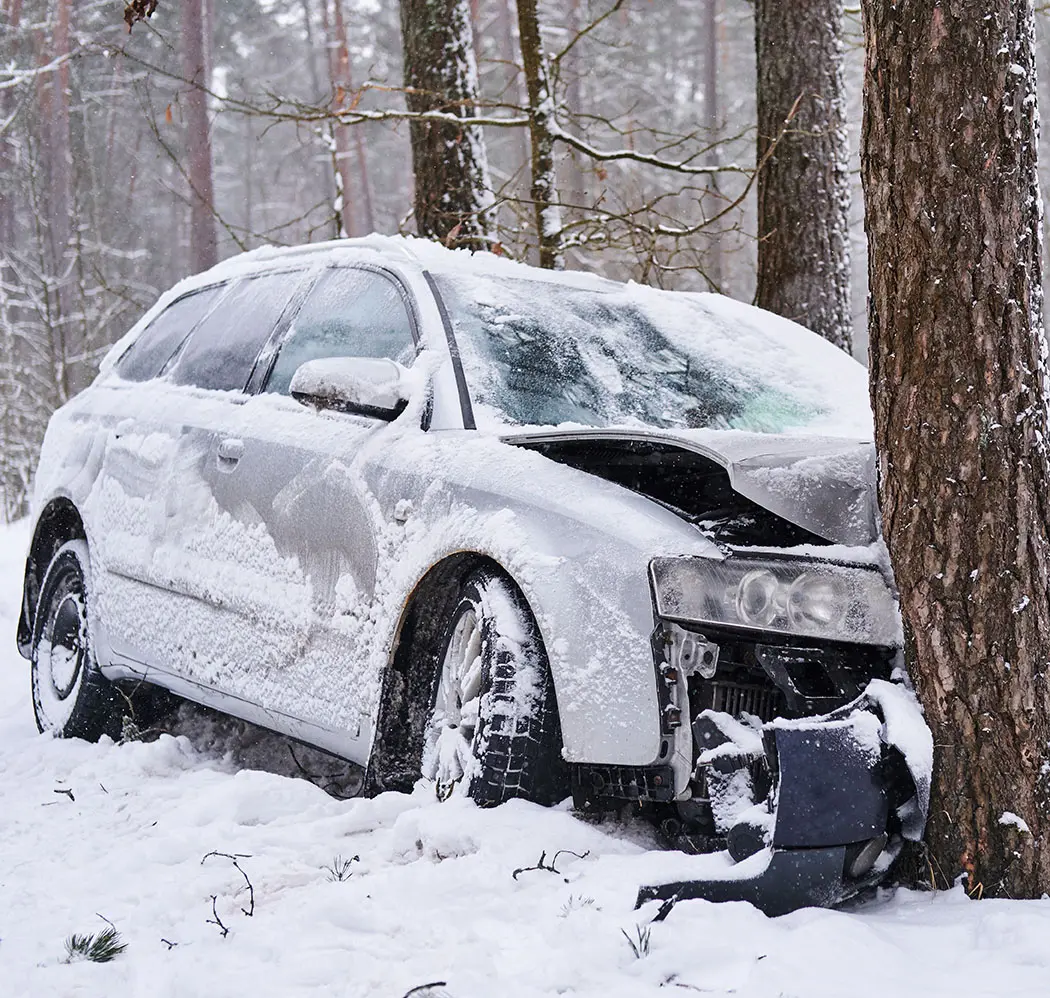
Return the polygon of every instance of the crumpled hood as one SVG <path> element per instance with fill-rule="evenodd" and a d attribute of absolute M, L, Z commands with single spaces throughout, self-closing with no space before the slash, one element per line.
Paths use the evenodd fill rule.
<path fill-rule="evenodd" d="M 699 453 L 725 468 L 735 491 L 781 517 L 832 543 L 847 545 L 865 545 L 879 539 L 879 524 L 875 483 L 875 448 L 872 442 L 832 437 L 761 434 L 730 430 L 653 430 L 629 428 L 528 430 L 503 436 L 506 441 L 520 444 L 567 439 L 586 440 L 617 439 L 661 442 Z"/>

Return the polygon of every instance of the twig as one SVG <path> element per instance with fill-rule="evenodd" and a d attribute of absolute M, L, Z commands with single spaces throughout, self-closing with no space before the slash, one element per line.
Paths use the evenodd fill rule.
<path fill-rule="evenodd" d="M 447 986 L 447 982 L 443 981 L 436 981 L 414 987 L 407 992 L 406 992 L 403 998 L 410 998 L 410 996 L 416 995 L 429 989 L 439 987 L 443 987 Z"/>
<path fill-rule="evenodd" d="M 75 802 L 75 798 L 73 793 L 71 789 L 57 788 L 52 791 L 57 794 L 62 794 L 67 795 L 72 802 Z"/>
<path fill-rule="evenodd" d="M 241 858 L 251 858 L 251 854 L 232 854 L 216 851 L 212 851 L 204 855 L 201 861 L 202 866 L 210 856 L 217 856 L 230 859 L 233 865 L 244 878 L 249 894 L 250 901 L 249 909 L 240 908 L 247 917 L 252 917 L 254 913 L 254 891 L 253 886 L 247 874 L 239 864 L 238 860 Z"/>
<path fill-rule="evenodd" d="M 567 849 L 561 849 L 556 852 L 548 864 L 546 861 L 546 852 L 542 851 L 538 863 L 532 866 L 517 869 L 513 871 L 512 876 L 514 880 L 517 880 L 519 875 L 525 872 L 538 871 L 540 870 L 553 873 L 558 875 L 562 875 L 561 871 L 557 870 L 556 864 L 561 854 L 568 854 L 582 860 L 589 855 L 589 849 L 582 854 L 579 854 Z"/>
<path fill-rule="evenodd" d="M 206 921 L 206 924 L 216 924 L 220 930 L 222 938 L 227 938 L 230 929 L 222 922 L 217 910 L 217 895 L 211 895 L 213 918 Z"/>
<path fill-rule="evenodd" d="M 169 940 L 165 938 L 161 938 L 161 942 L 167 946 L 169 951 L 173 948 L 179 944 Z"/>

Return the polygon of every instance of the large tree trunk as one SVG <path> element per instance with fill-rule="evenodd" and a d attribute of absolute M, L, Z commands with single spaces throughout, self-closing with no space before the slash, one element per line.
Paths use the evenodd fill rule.
<path fill-rule="evenodd" d="M 972 890 L 982 894 L 1035 897 L 1050 889 L 1050 819 L 1047 768 L 1050 737 L 1050 584 L 1046 535 L 1050 506 L 1046 445 L 1048 429 L 1040 287 L 1041 213 L 1037 172 L 1037 111 L 1031 0 L 955 0 L 947 4 L 863 0 L 867 53 L 862 164 L 869 244 L 871 376 L 884 529 L 901 594 L 910 666 L 937 748 L 927 841 L 933 873 L 945 884 L 965 870 Z"/>
<path fill-rule="evenodd" d="M 540 266 L 549 269 L 563 269 L 565 264 L 563 249 L 563 225 L 557 188 L 554 152 L 554 139 L 551 129 L 554 110 L 554 97 L 551 90 L 537 12 L 537 0 L 517 0 L 520 43 L 527 90 L 531 149 L 531 193 L 536 221 Z"/>
<path fill-rule="evenodd" d="M 848 142 L 842 68 L 842 34 L 843 0 L 757 0 L 755 7 L 757 66 L 758 163 L 762 161 L 794 110 L 795 115 L 758 176 L 758 241 L 757 305 L 801 323 L 847 351 L 851 351 Z"/>
<path fill-rule="evenodd" d="M 491 242 L 488 212 L 493 202 L 482 129 L 469 123 L 476 114 L 478 83 L 469 0 L 401 0 L 402 43 L 407 106 L 413 112 L 443 111 L 456 116 L 463 122 L 411 121 L 410 130 L 415 181 L 415 216 L 418 234 L 457 245 L 484 246 Z"/>
<path fill-rule="evenodd" d="M 183 77 L 190 86 L 185 95 L 185 127 L 191 209 L 190 226 L 190 270 L 197 273 L 217 263 L 217 247 L 213 206 L 212 166 L 207 101 L 207 96 L 203 89 L 209 85 L 209 69 L 206 58 L 205 27 L 207 19 L 203 0 L 184 0 L 182 7 L 182 61 Z"/>

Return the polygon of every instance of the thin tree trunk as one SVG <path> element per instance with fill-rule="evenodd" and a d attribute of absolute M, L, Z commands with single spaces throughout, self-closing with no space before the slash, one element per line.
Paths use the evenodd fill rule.
<path fill-rule="evenodd" d="M 500 33 L 502 44 L 502 56 L 507 62 L 507 80 L 504 98 L 517 107 L 525 107 L 521 90 L 518 61 L 520 49 L 516 35 L 517 16 L 515 0 L 500 0 L 499 10 Z M 528 138 L 524 130 L 516 128 L 511 131 L 515 142 L 517 164 L 514 173 L 519 171 L 523 174 L 529 169 L 530 157 Z"/>
<path fill-rule="evenodd" d="M 795 115 L 757 179 L 759 249 L 756 304 L 805 325 L 848 352 L 852 349 L 850 291 L 848 138 L 842 66 L 843 0 L 756 0 L 758 159 L 760 163 L 794 109 Z"/>
<path fill-rule="evenodd" d="M 312 93 L 317 101 L 322 101 L 322 84 L 315 57 L 316 49 L 312 18 L 312 7 L 311 0 L 301 0 L 307 48 L 307 62 Z M 328 159 L 317 157 L 320 162 L 317 179 L 321 186 L 321 190 L 330 191 L 334 186 L 334 171 Z M 330 53 L 328 47 L 328 31 L 327 0 L 319 0 L 322 17 L 323 42 L 322 49 L 325 60 L 326 77 L 330 76 Z M 338 237 L 341 226 L 336 223 L 334 235 Z"/>
<path fill-rule="evenodd" d="M 554 148 L 555 143 L 552 130 L 554 107 L 537 13 L 537 0 L 517 0 L 519 31 L 523 65 L 527 88 L 532 172 L 531 193 L 536 221 L 540 266 L 549 269 L 563 269 L 565 265 L 563 248 L 563 227 L 557 187 Z"/>
<path fill-rule="evenodd" d="M 0 183 L 0 285 L 14 285 L 14 274 L 7 255 L 14 245 L 15 231 L 15 203 L 6 185 Z M 3 11 L 8 23 L 7 29 L 13 40 L 20 26 L 21 0 L 13 0 L 3 4 Z M 0 177 L 9 177 L 13 164 L 9 154 L 10 144 L 5 136 L 0 135 Z M 10 90 L 5 89 L 0 92 L 0 120 L 7 120 L 14 97 Z M 5 290 L 0 288 L 0 301 L 4 300 Z"/>
<path fill-rule="evenodd" d="M 708 155 L 709 161 L 717 165 L 721 160 L 720 133 L 719 78 L 719 0 L 705 0 L 704 15 L 704 48 L 703 69 L 704 125 L 707 142 L 712 145 Z M 707 276 L 716 287 L 724 291 L 722 273 L 722 247 L 718 232 L 710 236 L 708 252 L 705 261 Z M 709 183 L 716 198 L 719 194 L 718 175 L 713 173 Z"/>
<path fill-rule="evenodd" d="M 375 231 L 375 220 L 363 133 L 364 125 L 358 125 L 353 130 L 354 149 L 357 166 L 359 184 L 360 206 L 366 233 Z M 342 0 L 334 0 L 338 59 L 338 84 L 342 95 L 341 106 L 346 106 L 353 92 L 353 75 L 345 20 L 342 8 Z M 349 153 L 349 135 L 344 135 L 339 160 L 343 165 L 344 201 L 347 196 L 349 180 L 351 175 Z M 349 132 L 349 128 L 343 127 L 342 132 Z"/>
<path fill-rule="evenodd" d="M 569 53 L 562 65 L 563 70 L 567 77 L 565 89 L 567 103 L 572 113 L 579 114 L 583 112 L 585 103 L 583 81 L 585 68 L 581 61 L 578 47 Z M 568 178 L 569 199 L 574 207 L 574 216 L 579 217 L 583 215 L 582 207 L 586 202 L 586 185 L 581 152 L 572 149 L 565 158 Z M 568 16 L 568 27 L 569 39 L 574 38 L 585 25 L 585 13 L 583 0 L 572 0 Z"/>
<path fill-rule="evenodd" d="M 190 270 L 197 273 L 217 263 L 217 246 L 213 206 L 212 165 L 207 104 L 207 96 L 202 88 L 208 86 L 210 73 L 206 60 L 205 27 L 207 20 L 204 0 L 184 0 L 182 7 L 182 60 L 183 76 L 189 87 L 185 94 L 186 141 L 191 210 L 190 217 Z"/>
<path fill-rule="evenodd" d="M 345 109 L 349 105 L 351 87 L 349 63 L 349 49 L 342 0 L 332 0 L 333 8 L 332 24 L 334 29 L 332 44 L 333 57 L 331 61 L 334 102 L 333 109 L 337 112 Z M 354 236 L 358 233 L 351 195 L 352 166 L 351 161 L 350 126 L 336 122 L 333 129 L 335 145 L 335 162 L 339 184 L 339 196 L 343 235 Z"/>
<path fill-rule="evenodd" d="M 476 115 L 478 83 L 469 0 L 401 0 L 402 43 L 407 107 L 414 112 L 441 110 L 458 116 L 463 124 L 432 121 L 410 121 L 410 131 L 415 182 L 415 218 L 419 235 L 463 246 L 486 246 L 492 241 L 490 211 L 493 201 L 482 128 L 469 123 Z"/>
<path fill-rule="evenodd" d="M 1050 617 L 1048 428 L 1040 274 L 1041 216 L 1037 168 L 1038 119 L 1033 44 L 1034 13 L 1030 0 L 958 0 L 941 5 L 863 0 L 867 44 L 862 161 L 869 245 L 871 376 L 884 529 L 901 594 L 909 663 L 937 747 L 927 840 L 932 870 L 945 885 L 964 870 L 973 892 L 1035 898 L 1050 889 L 1050 795 L 1048 787 Z"/>

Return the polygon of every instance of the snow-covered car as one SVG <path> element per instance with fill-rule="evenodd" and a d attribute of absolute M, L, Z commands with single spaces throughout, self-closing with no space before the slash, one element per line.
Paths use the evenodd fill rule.
<path fill-rule="evenodd" d="M 18 645 L 32 665 L 33 701 L 40 730 L 94 739 L 145 722 L 154 686 L 290 736 L 366 767 L 369 789 L 409 789 L 422 778 L 488 805 L 518 796 L 549 805 L 571 794 L 578 810 L 636 809 L 654 818 L 677 847 L 725 854 L 720 873 L 689 884 L 654 885 L 647 895 L 751 899 L 769 911 L 838 900 L 883 877 L 904 839 L 921 837 L 928 798 L 930 735 L 901 679 L 899 615 L 878 528 L 866 373 L 854 360 L 798 325 L 717 295 L 666 292 L 577 273 L 554 273 L 414 240 L 374 238 L 244 254 L 174 287 L 108 353 L 96 382 L 53 415 L 40 457 Z"/>

